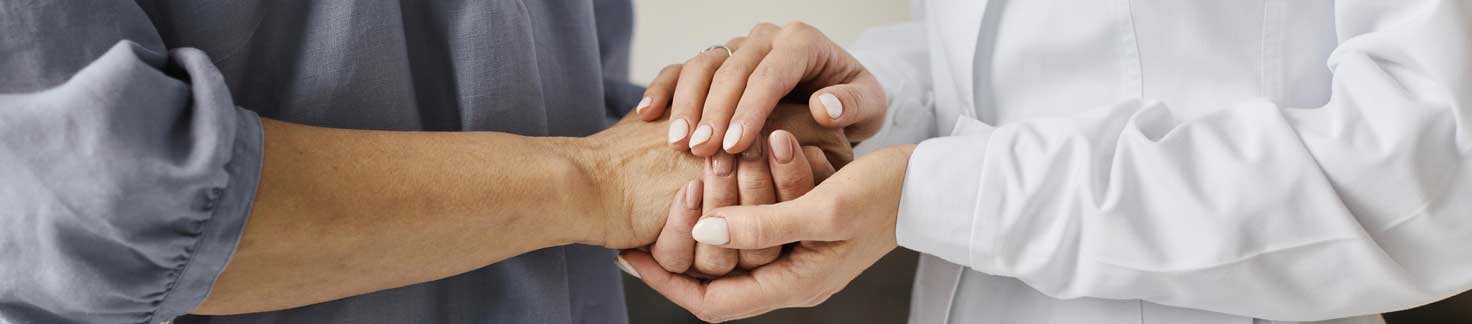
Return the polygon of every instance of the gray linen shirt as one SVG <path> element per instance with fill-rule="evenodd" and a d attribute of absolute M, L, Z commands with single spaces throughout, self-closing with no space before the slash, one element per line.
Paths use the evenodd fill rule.
<path fill-rule="evenodd" d="M 260 116 L 313 125 L 355 129 L 500 131 L 528 135 L 584 136 L 596 132 L 631 107 L 640 90 L 625 81 L 632 9 L 628 1 L 384 1 L 95 1 L 0 0 L 0 131 L 0 323 L 156 323 L 176 318 L 200 304 L 233 252 L 250 211 L 262 162 Z M 179 323 L 621 323 L 627 320 L 617 271 L 611 267 L 611 251 L 586 245 L 542 249 L 450 278 L 287 310 L 235 316 L 177 318 Z"/>

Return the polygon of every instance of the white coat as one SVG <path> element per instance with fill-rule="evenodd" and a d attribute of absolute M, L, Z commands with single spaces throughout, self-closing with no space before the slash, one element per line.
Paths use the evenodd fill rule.
<path fill-rule="evenodd" d="M 889 121 L 867 147 L 920 142 L 908 166 L 896 229 L 900 245 L 923 253 L 911 308 L 911 323 L 1245 323 L 1281 321 L 1381 322 L 1377 314 L 1426 304 L 1472 288 L 1472 40 L 1472 0 L 930 0 L 914 5 L 915 21 L 869 31 L 850 49 L 880 80 L 890 100 Z"/>

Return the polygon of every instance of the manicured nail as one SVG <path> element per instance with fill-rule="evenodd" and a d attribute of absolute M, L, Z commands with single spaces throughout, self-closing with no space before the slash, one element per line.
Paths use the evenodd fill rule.
<path fill-rule="evenodd" d="M 712 128 L 708 125 L 703 124 L 698 127 L 691 136 L 690 143 L 690 147 L 693 148 L 699 145 L 704 143 L 709 140 L 712 134 Z"/>
<path fill-rule="evenodd" d="M 729 237 L 727 221 L 721 217 L 706 217 L 698 222 L 692 229 L 692 237 L 698 242 L 711 245 L 724 245 L 729 243 Z"/>
<path fill-rule="evenodd" d="M 745 161 L 759 161 L 764 157 L 763 150 L 763 146 L 762 141 L 758 140 L 752 143 L 747 149 L 740 154 L 741 159 Z"/>
<path fill-rule="evenodd" d="M 769 146 L 771 147 L 770 151 L 777 162 L 782 164 L 789 163 L 793 158 L 793 149 L 785 139 L 785 136 L 769 136 Z"/>
<path fill-rule="evenodd" d="M 672 121 L 668 133 L 668 143 L 674 143 L 685 138 L 689 131 L 689 124 L 684 118 L 677 118 Z"/>
<path fill-rule="evenodd" d="M 640 113 L 652 103 L 652 99 L 646 96 L 641 99 L 635 107 L 636 113 Z"/>
<path fill-rule="evenodd" d="M 736 122 L 729 127 L 724 137 L 722 146 L 724 150 L 729 152 L 739 141 L 742 135 L 743 135 L 744 127 L 740 122 Z"/>
<path fill-rule="evenodd" d="M 713 171 L 718 176 L 723 177 L 730 176 L 734 170 L 734 161 L 731 156 L 724 153 L 719 153 L 715 156 L 710 157 Z"/>
<path fill-rule="evenodd" d="M 824 106 L 829 118 L 835 120 L 842 116 L 843 110 L 842 104 L 837 97 L 829 93 L 824 93 L 819 96 L 820 103 Z"/>
<path fill-rule="evenodd" d="M 684 190 L 684 207 L 688 209 L 697 210 L 701 208 L 700 201 L 701 197 L 701 193 L 699 192 L 701 184 L 698 180 L 693 180 L 688 182 Z"/>
<path fill-rule="evenodd" d="M 627 274 L 633 276 L 633 277 L 643 279 L 624 258 L 620 255 L 616 255 L 615 263 L 618 268 Z"/>

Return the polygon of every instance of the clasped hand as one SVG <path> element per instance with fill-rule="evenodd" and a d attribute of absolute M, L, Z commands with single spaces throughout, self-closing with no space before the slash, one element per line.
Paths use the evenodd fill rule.
<path fill-rule="evenodd" d="M 670 111 L 669 145 L 708 159 L 701 179 L 690 181 L 672 198 L 668 218 L 655 243 L 647 248 L 622 251 L 617 262 L 620 267 L 704 321 L 717 322 L 754 316 L 780 308 L 813 306 L 827 300 L 895 246 L 894 226 L 905 165 L 914 146 L 898 146 L 879 150 L 844 166 L 849 159 L 811 147 L 800 147 L 793 135 L 779 129 L 763 140 L 759 135 L 797 114 L 808 115 L 821 126 L 840 129 L 852 140 L 861 140 L 876 133 L 888 107 L 877 82 L 858 62 L 810 26 L 797 23 L 782 27 L 766 24 L 756 26 L 749 36 L 734 38 L 724 46 L 733 51 L 706 51 L 682 65 L 667 67 L 651 85 L 635 114 L 650 122 Z M 784 98 L 805 96 L 809 105 L 778 103 Z"/>

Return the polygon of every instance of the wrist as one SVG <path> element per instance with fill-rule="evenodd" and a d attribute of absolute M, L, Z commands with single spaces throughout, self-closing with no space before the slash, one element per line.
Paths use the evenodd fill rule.
<path fill-rule="evenodd" d="M 607 152 L 586 138 L 551 137 L 544 140 L 547 150 L 554 153 L 562 165 L 553 177 L 565 189 L 562 194 L 557 196 L 556 202 L 564 212 L 553 216 L 561 218 L 556 222 L 568 235 L 564 238 L 565 244 L 605 245 L 608 230 L 606 216 L 612 206 L 607 191 L 615 175 L 607 171 Z"/>

